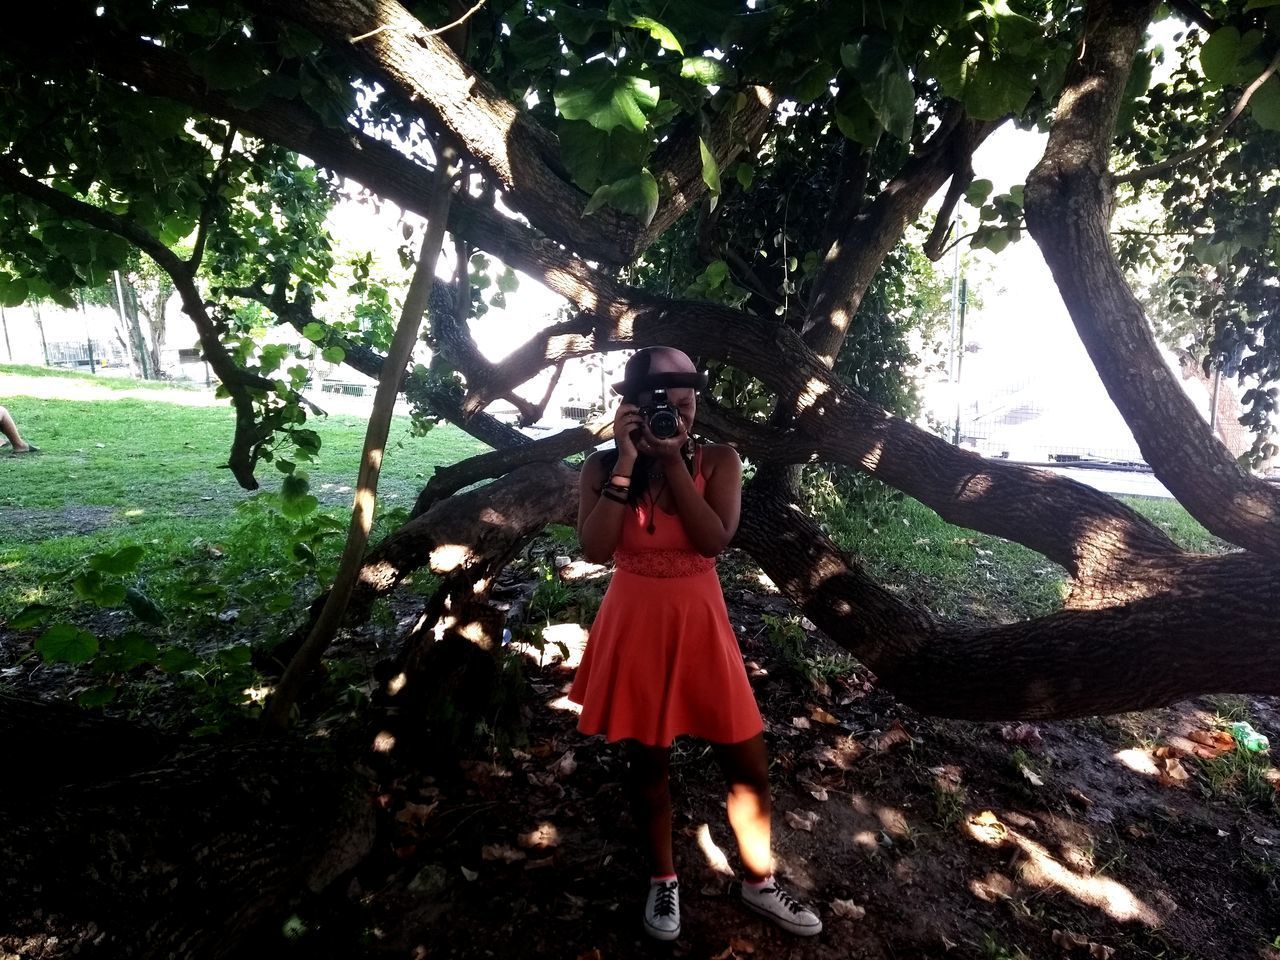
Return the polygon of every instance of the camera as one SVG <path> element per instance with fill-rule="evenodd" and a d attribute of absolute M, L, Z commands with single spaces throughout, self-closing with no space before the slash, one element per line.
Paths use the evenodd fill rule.
<path fill-rule="evenodd" d="M 678 415 L 675 409 L 668 401 L 666 390 L 657 389 L 641 393 L 637 401 L 640 413 L 654 436 L 661 439 L 666 439 L 676 436 L 679 432 L 680 424 Z"/>

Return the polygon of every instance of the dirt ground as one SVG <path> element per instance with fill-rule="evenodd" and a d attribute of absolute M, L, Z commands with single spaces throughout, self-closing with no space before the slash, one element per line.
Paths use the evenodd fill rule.
<path fill-rule="evenodd" d="M 1230 718 L 1246 717 L 1280 744 L 1280 713 L 1272 700 L 1213 697 L 1143 714 L 1036 725 L 966 723 L 927 718 L 900 707 L 864 670 L 816 683 L 782 660 L 760 617 L 786 613 L 786 603 L 745 578 L 725 591 L 767 726 L 775 807 L 775 845 L 779 874 L 824 917 L 825 931 L 809 941 L 790 937 L 735 905 L 728 892 L 735 855 L 714 762 L 702 743 L 678 740 L 672 765 L 684 933 L 673 945 L 648 940 L 639 923 L 646 880 L 622 790 L 623 764 L 619 750 L 580 734 L 563 698 L 573 672 L 565 663 L 529 661 L 528 742 L 504 757 L 499 750 L 426 775 L 409 775 L 383 787 L 380 848 L 345 891 L 300 907 L 294 922 L 299 955 L 429 958 L 552 957 L 587 960 L 641 957 L 740 958 L 885 958 L 1116 958 L 1280 958 L 1280 821 L 1270 758 L 1247 761 L 1197 743 Z"/>

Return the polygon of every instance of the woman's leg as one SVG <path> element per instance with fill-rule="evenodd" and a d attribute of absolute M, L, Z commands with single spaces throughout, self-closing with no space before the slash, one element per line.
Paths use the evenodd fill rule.
<path fill-rule="evenodd" d="M 758 882 L 771 875 L 772 869 L 771 838 L 771 803 L 767 766 L 767 754 L 762 733 L 750 739 L 736 744 L 712 745 L 728 786 L 727 806 L 728 818 L 737 840 L 741 860 L 749 882 Z"/>
<path fill-rule="evenodd" d="M 15 422 L 5 407 L 0 406 L 0 434 L 7 438 L 14 451 L 23 451 L 27 449 L 27 445 L 20 435 Z"/>
<path fill-rule="evenodd" d="M 628 772 L 628 787 L 637 826 L 645 840 L 652 877 L 667 877 L 675 874 L 672 838 L 672 806 L 669 784 L 669 769 L 670 749 L 666 747 L 652 747 L 630 740 L 627 744 Z"/>

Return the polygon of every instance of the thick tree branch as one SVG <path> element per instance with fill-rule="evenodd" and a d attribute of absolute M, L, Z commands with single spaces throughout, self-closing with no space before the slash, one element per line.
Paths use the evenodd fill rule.
<path fill-rule="evenodd" d="M 833 363 L 868 287 L 890 251 L 900 240 L 906 228 L 917 219 L 928 201 L 947 179 L 959 177 L 973 151 L 998 127 L 1000 123 L 959 119 L 943 123 L 864 211 L 850 220 L 828 249 L 813 283 L 810 306 L 805 326 L 805 341 L 829 365 Z"/>
<path fill-rule="evenodd" d="M 1280 690 L 1280 658 L 1271 600 L 1280 583 L 1274 563 L 1244 554 L 1215 557 L 1170 554 L 1163 565 L 1143 571 L 1143 590 L 1126 597 L 1101 593 L 1081 600 L 1075 607 L 1027 622 L 987 625 L 935 621 L 924 609 L 880 586 L 827 539 L 819 527 L 791 505 L 752 485 L 744 493 L 743 518 L 734 544 L 748 550 L 774 582 L 829 636 L 863 660 L 898 699 L 931 714 L 976 719 L 1045 719 L 1107 714 L 1161 706 L 1205 691 L 1271 693 Z M 1207 638 L 1218 636 L 1225 622 L 1232 623 L 1232 643 L 1212 645 L 1212 666 L 1205 664 Z"/>
<path fill-rule="evenodd" d="M 416 500 L 411 517 L 416 517 L 426 512 L 436 503 L 476 482 L 506 475 L 517 468 L 531 463 L 559 461 L 569 456 L 591 450 L 612 438 L 612 416 L 600 416 L 581 426 L 544 437 L 525 445 L 481 454 L 448 466 L 438 467 Z"/>
<path fill-rule="evenodd" d="M 235 429 L 228 466 L 243 489 L 256 489 L 258 485 L 253 473 L 258 456 L 258 446 L 266 437 L 255 416 L 253 390 L 272 391 L 275 387 L 272 381 L 251 374 L 237 366 L 220 339 L 217 327 L 209 315 L 190 266 L 138 224 L 103 209 L 81 201 L 23 173 L 17 163 L 7 155 L 0 158 L 0 183 L 15 192 L 34 199 L 60 214 L 121 237 L 151 257 L 170 278 L 179 294 L 185 311 L 195 324 L 204 356 L 230 395 L 235 413 Z"/>
<path fill-rule="evenodd" d="M 192 251 L 187 263 L 193 273 L 198 270 L 202 262 L 209 229 L 216 213 L 220 191 L 225 184 L 230 168 L 233 147 L 238 133 L 234 125 L 230 124 L 226 135 L 223 140 L 220 156 L 210 179 L 209 185 L 203 202 Z"/>
<path fill-rule="evenodd" d="M 1130 427 L 1145 459 L 1168 489 L 1210 532 L 1250 550 L 1273 556 L 1280 554 L 1280 491 L 1248 474 L 1216 439 L 1162 357 L 1142 309 L 1128 285 L 1110 247 L 1108 229 L 1112 198 L 1107 172 L 1112 134 L 1134 53 L 1142 42 L 1154 2 L 1133 4 L 1110 0 L 1094 0 L 1087 8 L 1082 53 L 1069 68 L 1044 157 L 1027 180 L 1026 203 L 1027 226 L 1041 248 L 1073 320 L 1111 398 Z"/>

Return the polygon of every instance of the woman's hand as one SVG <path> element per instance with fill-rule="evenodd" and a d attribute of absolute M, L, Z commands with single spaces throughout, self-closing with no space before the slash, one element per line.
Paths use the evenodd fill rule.
<path fill-rule="evenodd" d="M 677 465 L 684 469 L 682 454 L 688 438 L 688 424 L 683 416 L 677 415 L 678 428 L 676 434 L 669 438 L 658 438 L 651 431 L 646 421 L 639 417 L 641 428 L 640 437 L 636 445 L 639 452 L 658 461 L 665 470 Z"/>
<path fill-rule="evenodd" d="M 622 402 L 615 412 L 614 423 L 614 436 L 620 462 L 633 465 L 638 455 L 637 445 L 634 436 L 643 425 L 643 420 L 636 405 L 628 402 Z"/>

